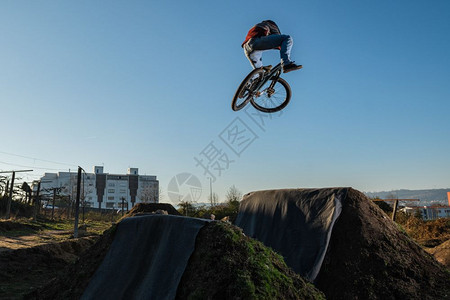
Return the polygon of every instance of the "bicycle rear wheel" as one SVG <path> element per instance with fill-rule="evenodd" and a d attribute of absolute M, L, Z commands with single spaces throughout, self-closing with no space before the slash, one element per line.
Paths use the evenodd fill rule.
<path fill-rule="evenodd" d="M 263 78 L 264 70 L 260 69 L 255 69 L 247 75 L 238 88 L 233 98 L 231 106 L 234 111 L 237 111 L 243 108 L 252 98 L 254 93 L 254 89 Z"/>
<path fill-rule="evenodd" d="M 270 87 L 273 81 L 273 80 L 267 81 L 254 95 L 250 100 L 252 104 L 256 109 L 267 113 L 271 113 L 279 111 L 285 107 L 286 107 L 290 100 L 291 96 L 291 90 L 289 85 L 283 78 L 278 78 L 273 87 L 273 88 Z"/>

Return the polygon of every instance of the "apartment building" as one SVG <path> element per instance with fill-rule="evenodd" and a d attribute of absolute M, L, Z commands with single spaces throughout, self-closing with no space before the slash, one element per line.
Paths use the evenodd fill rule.
<path fill-rule="evenodd" d="M 129 168 L 126 174 L 114 174 L 104 173 L 104 166 L 94 166 L 93 173 L 82 173 L 81 184 L 81 193 L 80 198 L 84 202 L 86 207 L 93 207 L 113 209 L 127 208 L 131 209 L 135 203 L 144 202 L 159 203 L 159 182 L 156 176 L 143 175 L 139 175 L 138 168 Z M 60 172 L 56 173 L 45 173 L 41 180 L 41 190 L 52 188 L 61 188 L 60 195 L 70 196 L 74 200 L 76 196 L 77 182 L 77 172 Z"/>

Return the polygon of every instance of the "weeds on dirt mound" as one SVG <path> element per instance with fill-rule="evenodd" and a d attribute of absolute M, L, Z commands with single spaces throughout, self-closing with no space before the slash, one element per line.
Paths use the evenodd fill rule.
<path fill-rule="evenodd" d="M 239 209 L 240 202 L 236 200 L 232 200 L 224 203 L 220 203 L 216 205 L 212 206 L 203 205 L 199 206 L 195 206 L 189 202 L 182 202 L 179 204 L 180 208 L 178 210 L 181 215 L 199 218 L 211 219 L 210 218 L 212 214 L 215 216 L 215 220 L 220 220 L 224 218 L 228 219 L 229 221 L 233 223 L 237 216 Z"/>
<path fill-rule="evenodd" d="M 129 217 L 137 215 L 142 214 L 154 213 L 158 211 L 165 211 L 170 215 L 180 215 L 180 214 L 171 204 L 167 203 L 137 203 L 131 210 L 125 214 L 123 218 Z"/>
<path fill-rule="evenodd" d="M 400 229 L 386 214 L 361 193 L 353 189 L 349 189 L 346 197 L 342 202 L 342 211 L 333 229 L 328 250 L 316 283 L 317 287 L 324 292 L 328 299 L 450 299 L 450 276 L 449 272 Z"/>
<path fill-rule="evenodd" d="M 450 218 L 442 218 L 434 220 L 423 220 L 420 213 L 411 214 L 400 211 L 397 211 L 395 222 L 400 224 L 402 228 L 407 234 L 421 245 L 427 247 L 434 247 L 439 245 L 450 239 Z M 384 201 L 378 201 L 374 203 L 378 206 L 390 217 L 392 213 L 392 207 Z"/>
<path fill-rule="evenodd" d="M 409 217 L 402 225 L 403 227 L 409 236 L 410 236 L 417 241 L 422 245 L 428 247 L 434 247 L 441 244 L 446 241 L 450 239 L 450 218 L 443 218 L 435 220 L 429 220 L 425 221 L 421 219 L 414 217 Z"/>
<path fill-rule="evenodd" d="M 227 223 L 221 222 L 211 222 L 202 229 L 197 237 L 195 250 L 190 259 L 177 291 L 177 299 L 324 299 L 324 295 L 310 283 L 304 280 L 287 267 L 282 257 L 259 242 L 245 236 L 240 229 Z"/>

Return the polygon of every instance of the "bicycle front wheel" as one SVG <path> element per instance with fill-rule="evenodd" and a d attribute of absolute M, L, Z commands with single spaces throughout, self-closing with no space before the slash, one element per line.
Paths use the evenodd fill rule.
<path fill-rule="evenodd" d="M 291 96 L 291 90 L 289 85 L 283 78 L 278 78 L 275 82 L 272 80 L 267 81 L 254 95 L 250 100 L 252 104 L 256 109 L 267 113 L 271 113 L 279 111 L 285 107 L 286 107 L 290 100 Z"/>
<path fill-rule="evenodd" d="M 254 69 L 242 82 L 238 88 L 233 98 L 231 106 L 234 111 L 237 111 L 243 108 L 252 98 L 254 93 L 254 89 L 263 78 L 264 71 L 261 69 Z"/>

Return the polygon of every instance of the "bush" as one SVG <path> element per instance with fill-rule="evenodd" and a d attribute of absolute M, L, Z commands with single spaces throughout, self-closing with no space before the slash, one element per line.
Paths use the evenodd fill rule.
<path fill-rule="evenodd" d="M 12 200 L 11 205 L 10 211 L 11 217 L 25 217 L 27 218 L 32 217 L 33 211 L 33 207 L 30 205 L 26 203 L 20 201 Z M 4 196 L 0 198 L 0 214 L 5 217 L 7 208 L 8 198 L 7 196 Z"/>
<path fill-rule="evenodd" d="M 178 210 L 183 216 L 187 216 L 201 218 L 210 219 L 211 214 L 215 215 L 215 219 L 218 220 L 228 217 L 229 221 L 233 223 L 236 218 L 238 213 L 240 201 L 229 201 L 225 203 L 210 207 L 204 206 L 195 207 L 190 203 L 180 203 L 180 207 Z"/>

